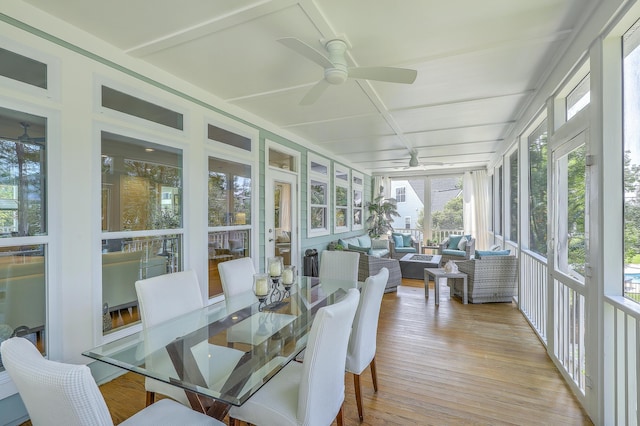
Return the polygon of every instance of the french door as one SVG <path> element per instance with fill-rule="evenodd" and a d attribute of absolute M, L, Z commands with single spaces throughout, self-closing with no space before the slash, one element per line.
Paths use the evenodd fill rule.
<path fill-rule="evenodd" d="M 294 265 L 298 269 L 299 265 L 298 246 L 298 195 L 297 174 L 289 171 L 274 169 L 270 169 L 265 184 L 265 229 L 266 233 L 265 250 L 265 266 L 269 257 L 282 256 L 284 265 Z"/>

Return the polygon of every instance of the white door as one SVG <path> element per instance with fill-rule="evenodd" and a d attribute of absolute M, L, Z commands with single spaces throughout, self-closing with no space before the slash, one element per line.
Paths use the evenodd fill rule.
<path fill-rule="evenodd" d="M 589 261 L 589 187 L 590 177 L 587 162 L 588 128 L 574 136 L 561 140 L 554 140 L 552 178 L 553 203 L 551 207 L 553 211 L 553 228 L 552 232 L 550 280 L 553 302 L 549 311 L 552 337 L 548 343 L 562 372 L 583 404 L 587 408 L 591 397 L 587 379 L 594 366 L 590 365 L 589 350 L 589 328 L 587 324 L 589 307 L 592 303 L 589 299 L 590 274 Z"/>
<path fill-rule="evenodd" d="M 275 169 L 269 169 L 265 185 L 265 229 L 266 233 L 265 248 L 265 266 L 269 257 L 282 256 L 284 265 L 294 265 L 299 273 L 298 232 L 298 196 L 297 175 L 293 172 Z"/>

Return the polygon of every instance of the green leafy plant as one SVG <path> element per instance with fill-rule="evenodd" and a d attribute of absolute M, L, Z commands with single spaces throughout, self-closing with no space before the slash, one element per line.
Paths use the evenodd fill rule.
<path fill-rule="evenodd" d="M 384 199 L 384 196 L 379 196 L 371 202 L 367 202 L 366 206 L 369 216 L 366 221 L 368 228 L 368 234 L 373 238 L 378 238 L 382 235 L 390 231 L 393 231 L 392 223 L 394 217 L 401 217 L 397 210 L 397 203 L 394 198 Z"/>

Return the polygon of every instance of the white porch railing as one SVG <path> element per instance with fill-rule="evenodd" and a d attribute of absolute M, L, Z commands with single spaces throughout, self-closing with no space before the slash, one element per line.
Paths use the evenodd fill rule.
<path fill-rule="evenodd" d="M 547 342 L 546 328 L 547 324 L 547 266 L 544 259 L 539 258 L 527 252 L 522 251 L 520 257 L 520 291 L 518 297 L 518 305 L 525 316 L 542 341 L 546 344 Z"/>
<path fill-rule="evenodd" d="M 463 235 L 465 230 L 459 229 L 432 229 L 430 238 L 428 238 L 428 241 L 434 241 L 441 242 L 445 239 L 450 235 Z M 423 230 L 419 228 L 395 228 L 393 232 L 409 233 L 418 241 L 422 242 L 423 244 L 427 242 L 423 238 Z"/>
<path fill-rule="evenodd" d="M 640 357 L 639 353 L 640 337 L 640 316 L 634 303 L 620 298 L 605 298 L 604 307 L 605 326 L 604 333 L 604 390 L 604 418 L 610 420 L 610 424 L 623 425 L 638 425 L 640 401 L 640 394 L 638 374 L 640 374 Z"/>

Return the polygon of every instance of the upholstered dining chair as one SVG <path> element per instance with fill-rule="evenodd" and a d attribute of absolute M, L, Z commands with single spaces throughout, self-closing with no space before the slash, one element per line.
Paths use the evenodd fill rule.
<path fill-rule="evenodd" d="M 151 327 L 157 324 L 196 310 L 201 309 L 205 306 L 196 274 L 192 269 L 137 281 L 135 285 L 138 298 L 143 329 Z M 151 405 L 155 399 L 155 393 L 159 393 L 170 397 L 185 405 L 190 405 L 187 395 L 183 389 L 151 378 L 145 378 L 145 385 L 147 396 L 147 405 Z M 229 348 L 211 345 L 207 349 L 213 358 L 222 363 L 231 365 L 242 357 L 243 352 Z M 150 358 L 148 362 L 160 363 L 168 370 L 175 371 L 168 354 L 160 354 Z M 221 376 L 206 376 L 210 382 L 216 382 L 225 378 Z"/>
<path fill-rule="evenodd" d="M 338 425 L 342 425 L 342 407 L 344 400 L 344 376 L 347 347 L 352 325 L 360 295 L 358 289 L 350 289 L 347 294 L 340 302 L 319 309 L 314 319 L 308 340 L 305 359 L 302 363 L 294 362 L 289 363 L 241 406 L 231 408 L 229 412 L 230 425 L 235 425 L 237 420 L 267 426 L 298 425 L 302 424 L 312 426 L 319 425 L 326 426 L 337 420 Z"/>
<path fill-rule="evenodd" d="M 324 279 L 336 279 L 357 281 L 358 275 L 358 268 L 360 253 L 349 251 L 336 251 L 324 250 L 321 254 L 319 274 L 320 282 Z"/>
<path fill-rule="evenodd" d="M 223 262 L 221 262 L 218 266 L 219 273 L 224 294 L 228 298 L 244 292 L 252 290 L 253 280 L 253 276 L 255 273 L 255 269 L 253 261 L 250 257 L 245 257 Z"/>
<path fill-rule="evenodd" d="M 198 282 L 197 276 L 193 270 L 187 270 L 136 281 L 135 285 L 143 328 L 148 328 L 162 322 L 204 307 L 204 303 Z M 161 382 L 151 378 L 145 378 L 145 384 L 147 405 L 151 405 L 154 401 L 156 392 L 170 397 L 183 404 L 188 406 L 189 402 L 184 390 L 178 387 Z"/>
<path fill-rule="evenodd" d="M 388 269 L 383 267 L 376 275 L 367 278 L 362 288 L 361 295 L 357 311 L 354 319 L 352 331 L 349 342 L 346 361 L 346 371 L 353 374 L 356 400 L 360 421 L 363 421 L 363 414 L 360 381 L 360 375 L 370 365 L 374 391 L 377 391 L 377 379 L 375 362 L 377 329 L 381 303 L 389 274 Z"/>
<path fill-rule="evenodd" d="M 99 426 L 112 426 L 113 421 L 104 399 L 87 366 L 62 363 L 45 359 L 31 342 L 23 338 L 15 337 L 2 342 L 0 349 L 4 366 L 16 386 L 29 415 L 32 425 Z M 125 426 L 166 424 L 177 425 L 211 425 L 220 426 L 225 424 L 169 399 L 165 399 L 145 408 L 120 424 Z"/>
<path fill-rule="evenodd" d="M 248 293 L 252 292 L 254 274 L 256 273 L 252 259 L 249 256 L 223 262 L 218 265 L 220 277 L 226 304 L 229 312 L 234 312 L 239 309 L 243 308 L 249 304 L 257 301 L 257 298 L 251 297 L 238 299 L 233 297 L 244 293 Z M 246 330 L 242 324 L 241 326 L 232 326 L 227 331 L 227 341 L 231 347 L 235 343 L 242 343 L 253 344 L 251 330 Z"/>

